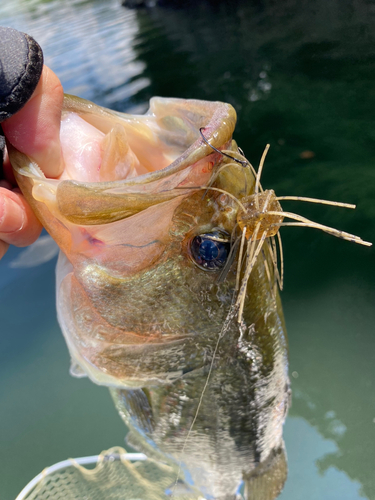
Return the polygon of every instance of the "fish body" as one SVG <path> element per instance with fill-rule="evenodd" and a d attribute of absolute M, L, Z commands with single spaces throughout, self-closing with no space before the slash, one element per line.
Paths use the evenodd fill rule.
<path fill-rule="evenodd" d="M 244 481 L 246 499 L 273 500 L 281 490 L 287 474 L 282 431 L 290 397 L 286 332 L 281 303 L 275 286 L 276 274 L 271 246 L 265 243 L 254 261 L 251 273 L 244 282 L 235 241 L 240 242 L 241 200 L 248 200 L 256 191 L 256 179 L 250 168 L 222 155 L 219 150 L 231 151 L 234 157 L 240 154 L 232 137 L 236 120 L 235 110 L 229 104 L 190 100 L 153 98 L 148 113 L 142 116 L 117 113 L 68 95 L 64 103 L 61 133 L 65 170 L 60 179 L 48 179 L 33 161 L 11 147 L 9 153 L 18 183 L 33 209 L 60 248 L 56 285 L 58 319 L 72 357 L 72 372 L 78 376 L 87 375 L 97 384 L 109 386 L 118 411 L 130 429 L 129 442 L 149 455 L 174 464 L 178 476 L 208 499 L 227 500 L 236 498 L 239 484 Z M 235 303 L 239 279 L 244 290 L 243 312 L 239 317 Z"/>

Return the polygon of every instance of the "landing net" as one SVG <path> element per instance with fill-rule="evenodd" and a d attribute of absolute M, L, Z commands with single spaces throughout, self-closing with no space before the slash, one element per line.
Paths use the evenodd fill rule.
<path fill-rule="evenodd" d="M 141 453 L 127 453 L 123 448 L 115 447 L 103 452 L 97 456 L 69 459 L 47 468 L 37 476 L 21 491 L 15 500 L 170 500 L 176 479 L 176 473 L 175 469 L 166 464 L 154 460 Z M 184 483 L 178 483 L 173 493 L 173 497 L 177 500 L 206 500 Z M 84 465 L 95 465 L 95 468 L 88 469 Z"/>

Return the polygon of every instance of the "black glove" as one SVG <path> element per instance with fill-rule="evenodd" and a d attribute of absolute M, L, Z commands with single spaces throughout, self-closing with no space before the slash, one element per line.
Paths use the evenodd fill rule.
<path fill-rule="evenodd" d="M 43 54 L 41 48 L 33 38 L 28 35 L 11 28 L 0 27 L 0 122 L 9 118 L 23 107 L 29 99 L 34 91 L 39 81 L 43 67 Z M 2 164 L 5 141 L 0 125 L 0 180 L 2 177 Z"/>

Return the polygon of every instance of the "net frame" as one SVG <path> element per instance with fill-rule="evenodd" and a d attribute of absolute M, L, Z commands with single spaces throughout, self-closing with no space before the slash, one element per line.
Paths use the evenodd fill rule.
<path fill-rule="evenodd" d="M 117 460 L 128 460 L 133 462 L 138 461 L 145 461 L 148 457 L 142 453 L 125 453 L 121 454 L 117 453 L 113 453 L 106 455 L 97 455 L 64 460 L 46 468 L 29 482 L 16 497 L 16 500 L 25 500 L 41 482 L 45 477 L 51 475 L 60 470 L 70 467 L 76 467 L 77 464 L 82 466 L 87 465 L 97 465 L 104 460 L 110 461 Z"/>

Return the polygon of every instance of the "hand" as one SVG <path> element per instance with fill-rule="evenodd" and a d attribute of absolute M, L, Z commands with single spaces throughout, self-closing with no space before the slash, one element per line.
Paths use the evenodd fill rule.
<path fill-rule="evenodd" d="M 59 135 L 63 94 L 62 86 L 56 75 L 47 67 L 43 65 L 43 56 L 39 45 L 29 36 L 12 29 L 0 27 L 0 125 L 8 142 L 35 161 L 47 176 L 54 178 L 61 174 L 63 167 Z M 2 155 L 0 150 L 0 260 L 5 253 L 9 245 L 25 246 L 34 242 L 39 236 L 42 226 L 31 210 L 16 184 L 6 152 L 2 169 L 1 164 Z M 0 136 L 0 147 L 4 142 L 4 138 Z"/>

